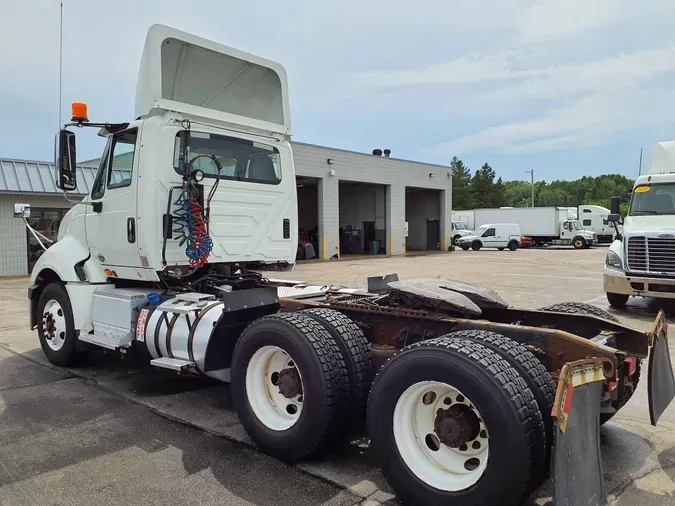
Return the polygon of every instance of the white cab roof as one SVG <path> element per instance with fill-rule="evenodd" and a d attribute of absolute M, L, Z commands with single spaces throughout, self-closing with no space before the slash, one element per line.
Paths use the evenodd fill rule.
<path fill-rule="evenodd" d="M 148 30 L 138 75 L 135 106 L 135 118 L 151 114 L 157 110 L 169 110 L 191 116 L 244 125 L 257 130 L 290 135 L 290 118 L 286 71 L 280 64 L 162 25 L 153 25 Z"/>
<path fill-rule="evenodd" d="M 658 142 L 655 147 L 652 158 L 648 174 L 652 174 L 675 173 L 675 141 L 670 141 L 666 142 Z"/>

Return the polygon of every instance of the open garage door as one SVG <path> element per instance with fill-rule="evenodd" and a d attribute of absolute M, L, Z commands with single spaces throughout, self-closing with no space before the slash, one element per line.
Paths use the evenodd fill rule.
<path fill-rule="evenodd" d="M 412 253 L 417 252 L 438 251 L 443 250 L 443 242 L 441 230 L 441 191 L 407 187 L 405 197 L 405 214 L 408 225 L 408 236 L 406 242 L 406 250 Z"/>
<path fill-rule="evenodd" d="M 296 179 L 298 206 L 298 249 L 296 260 L 300 261 L 321 258 L 320 250 L 319 231 L 318 179 L 305 177 L 297 177 Z"/>
<path fill-rule="evenodd" d="M 382 185 L 341 181 L 339 185 L 339 224 L 340 256 L 353 255 L 386 254 L 386 186 Z"/>

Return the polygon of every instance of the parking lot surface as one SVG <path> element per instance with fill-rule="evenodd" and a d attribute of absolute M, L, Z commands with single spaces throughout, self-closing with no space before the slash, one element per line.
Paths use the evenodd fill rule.
<path fill-rule="evenodd" d="M 0 280 L 0 505 L 48 504 L 165 504 L 170 503 L 248 505 L 340 505 L 397 503 L 374 463 L 365 438 L 355 437 L 333 452 L 290 467 L 257 452 L 240 425 L 232 408 L 228 386 L 201 379 L 183 378 L 118 359 L 115 355 L 95 354 L 85 366 L 64 371 L 48 364 L 39 347 L 36 335 L 28 329 L 26 295 L 27 279 Z M 426 256 L 311 262 L 298 266 L 294 272 L 273 276 L 323 283 L 363 285 L 368 276 L 398 273 L 400 278 L 441 276 L 496 289 L 512 306 L 539 307 L 563 301 L 588 302 L 608 310 L 602 289 L 602 269 L 606 248 L 579 251 L 553 248 L 538 250 L 459 252 Z M 675 405 L 668 409 L 655 429 L 649 423 L 645 380 L 627 406 L 601 429 L 603 470 L 611 504 L 672 505 L 675 500 Z M 632 300 L 624 312 L 611 311 L 625 323 L 646 331 L 660 306 L 651 301 Z M 530 497 L 529 504 L 551 504 L 549 482 Z"/>

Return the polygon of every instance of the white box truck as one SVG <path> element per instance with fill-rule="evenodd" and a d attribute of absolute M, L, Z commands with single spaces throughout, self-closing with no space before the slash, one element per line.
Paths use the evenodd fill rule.
<path fill-rule="evenodd" d="M 536 207 L 528 208 L 475 209 L 474 220 L 476 227 L 489 223 L 519 223 L 522 236 L 532 237 L 536 246 L 541 246 L 546 244 L 557 245 L 571 245 L 578 249 L 587 248 L 597 243 L 596 235 L 590 231 L 584 230 L 578 221 L 569 218 L 569 210 L 565 207 Z"/>
<path fill-rule="evenodd" d="M 475 230 L 476 226 L 474 218 L 475 216 L 475 210 L 456 210 L 452 212 L 453 217 L 451 218 L 455 221 L 463 223 L 465 229 L 470 230 L 470 231 Z"/>
<path fill-rule="evenodd" d="M 631 296 L 649 297 L 659 299 L 675 299 L 675 141 L 657 143 L 648 174 L 638 177 L 634 184 L 629 210 L 623 222 L 623 228 L 610 246 L 606 259 L 604 270 L 604 290 L 611 305 L 616 308 L 622 308 Z M 620 197 L 613 197 L 609 221 L 619 224 Z"/>

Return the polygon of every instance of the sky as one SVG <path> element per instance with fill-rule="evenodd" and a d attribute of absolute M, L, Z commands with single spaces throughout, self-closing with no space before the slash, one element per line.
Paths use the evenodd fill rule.
<path fill-rule="evenodd" d="M 530 179 L 525 170 L 534 169 L 536 180 L 575 179 L 584 175 L 615 173 L 636 177 L 642 147 L 644 171 L 657 141 L 675 140 L 675 31 L 671 28 L 675 13 L 674 0 L 450 0 L 380 0 L 331 2 L 300 0 L 248 0 L 238 5 L 220 0 L 115 0 L 64 0 L 62 121 L 69 120 L 70 102 L 87 102 L 91 121 L 131 121 L 137 72 L 146 31 L 153 23 L 162 23 L 281 63 L 288 73 L 293 140 L 370 153 L 374 148 L 391 149 L 394 157 L 448 165 L 454 155 L 474 170 L 487 161 L 504 180 Z M 0 35 L 0 108 L 5 119 L 0 124 L 0 157 L 51 161 L 54 135 L 59 125 L 59 0 L 0 0 L 4 22 Z M 91 132 L 78 131 L 78 160 L 99 157 L 103 143 Z"/>

